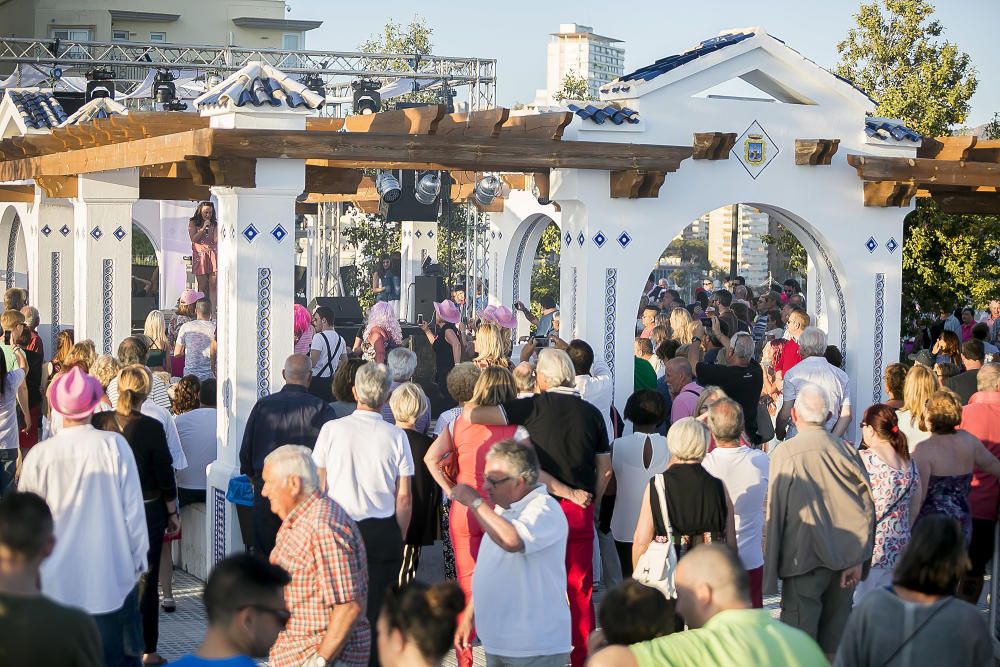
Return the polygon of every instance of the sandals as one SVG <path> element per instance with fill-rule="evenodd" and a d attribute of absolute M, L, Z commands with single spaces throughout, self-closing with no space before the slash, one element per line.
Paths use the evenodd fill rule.
<path fill-rule="evenodd" d="M 167 613 L 172 613 L 176 611 L 176 605 L 174 599 L 171 597 L 165 597 L 162 599 L 161 606 L 162 610 Z"/>
<path fill-rule="evenodd" d="M 142 661 L 142 665 L 147 666 L 164 665 L 168 664 L 168 660 L 159 655 L 154 653 L 155 654 L 144 654 Z M 152 659 L 146 659 L 151 655 L 155 655 L 156 657 Z"/>

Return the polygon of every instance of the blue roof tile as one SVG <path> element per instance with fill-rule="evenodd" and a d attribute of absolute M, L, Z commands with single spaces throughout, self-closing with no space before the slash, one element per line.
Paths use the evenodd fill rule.
<path fill-rule="evenodd" d="M 627 107 L 620 107 L 614 104 L 603 104 L 599 107 L 591 104 L 582 107 L 574 104 L 569 104 L 567 108 L 583 119 L 592 121 L 597 124 L 603 124 L 609 120 L 616 125 L 621 125 L 625 123 L 632 124 L 636 124 L 640 122 L 639 113 Z"/>
<path fill-rule="evenodd" d="M 921 134 L 905 125 L 900 121 L 877 118 L 868 118 L 865 122 L 865 132 L 867 136 L 884 140 L 891 139 L 898 141 L 902 141 L 907 140 L 913 142 L 919 142 L 923 138 Z"/>
<path fill-rule="evenodd" d="M 755 35 L 754 31 L 721 35 L 705 40 L 696 46 L 680 54 L 671 55 L 656 61 L 650 65 L 640 68 L 617 79 L 616 84 L 631 81 L 648 81 L 696 59 L 708 54 L 738 43 Z M 616 92 L 612 87 L 612 92 Z"/>
<path fill-rule="evenodd" d="M 319 109 L 325 102 L 325 98 L 272 66 L 258 62 L 251 62 L 194 101 L 195 108 L 201 108 L 231 104 L 237 107 L 251 106 L 258 107 L 278 107 L 285 106 L 292 108 Z"/>
<path fill-rule="evenodd" d="M 34 90 L 8 90 L 6 94 L 24 121 L 27 127 L 31 129 L 49 129 L 57 126 L 65 120 L 67 116 L 60 103 L 55 99 L 50 91 L 45 92 Z"/>

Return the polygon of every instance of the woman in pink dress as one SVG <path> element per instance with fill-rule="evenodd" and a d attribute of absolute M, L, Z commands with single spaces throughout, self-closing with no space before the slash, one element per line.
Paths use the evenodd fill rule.
<path fill-rule="evenodd" d="M 456 484 L 465 484 L 477 490 L 486 504 L 491 502 L 484 488 L 486 455 L 492 445 L 500 441 L 510 439 L 527 439 L 527 432 L 519 426 L 493 426 L 472 424 L 467 415 L 476 406 L 495 406 L 515 399 L 517 392 L 511 372 L 505 368 L 497 366 L 485 367 L 476 383 L 472 398 L 464 407 L 462 414 L 454 421 L 454 435 L 446 428 L 430 447 L 423 460 L 447 498 Z M 464 505 L 453 503 L 450 512 L 450 533 L 454 554 L 458 582 L 466 596 L 467 604 L 471 602 L 472 579 L 480 544 L 484 533 L 478 522 Z M 471 667 L 473 661 L 471 649 L 456 647 L 459 667 Z M 471 613 L 472 607 L 468 604 L 465 614 Z"/>
<path fill-rule="evenodd" d="M 188 228 L 189 235 L 192 245 L 192 269 L 197 282 L 198 290 L 208 295 L 213 308 L 217 308 L 217 282 L 218 260 L 217 254 L 218 234 L 218 226 L 214 204 L 208 200 L 200 203 L 194 215 L 190 218 Z"/>

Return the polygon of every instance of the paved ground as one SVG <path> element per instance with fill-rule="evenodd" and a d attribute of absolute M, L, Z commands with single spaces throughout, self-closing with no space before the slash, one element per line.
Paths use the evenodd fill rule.
<path fill-rule="evenodd" d="M 169 660 L 174 660 L 196 648 L 203 636 L 206 623 L 204 609 L 201 602 L 202 582 L 182 571 L 175 571 L 174 590 L 177 611 L 173 613 L 160 612 L 160 653 Z M 424 550 L 418 572 L 418 578 L 425 581 L 437 581 L 443 579 L 443 569 L 439 542 Z M 778 617 L 780 600 L 779 596 L 766 596 L 764 602 L 774 617 Z M 481 648 L 475 647 L 474 651 L 475 667 L 485 667 L 485 658 Z M 453 651 L 444 660 L 445 667 L 458 667 Z M 987 599 L 985 589 L 979 605 L 984 614 L 988 613 L 986 603 Z M 595 597 L 598 602 L 600 598 L 599 591 Z"/>

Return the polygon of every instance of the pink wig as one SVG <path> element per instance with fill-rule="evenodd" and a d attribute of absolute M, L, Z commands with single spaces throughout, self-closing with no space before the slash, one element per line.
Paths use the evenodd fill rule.
<path fill-rule="evenodd" d="M 293 329 L 296 340 L 311 327 L 312 316 L 306 308 L 299 304 L 295 304 L 293 308 Z"/>
<path fill-rule="evenodd" d="M 382 329 L 386 335 L 394 344 L 399 345 L 402 340 L 402 332 L 395 311 L 389 303 L 384 301 L 378 301 L 371 308 L 368 315 L 366 328 L 363 335 L 365 340 L 367 340 L 371 331 L 374 327 L 378 327 Z"/>

